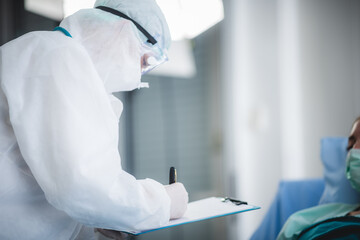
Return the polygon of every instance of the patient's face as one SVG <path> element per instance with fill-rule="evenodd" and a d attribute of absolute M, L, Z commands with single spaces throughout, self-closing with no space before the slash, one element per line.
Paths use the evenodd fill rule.
<path fill-rule="evenodd" d="M 354 148 L 355 149 L 360 149 L 360 120 L 359 120 L 355 122 L 352 129 L 350 133 L 350 135 L 348 139 L 348 145 L 347 149 L 349 152 L 349 150 Z"/>

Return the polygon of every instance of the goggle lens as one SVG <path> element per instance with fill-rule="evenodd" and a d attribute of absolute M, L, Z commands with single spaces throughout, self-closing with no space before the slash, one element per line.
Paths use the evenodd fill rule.
<path fill-rule="evenodd" d="M 152 70 L 156 67 L 168 61 L 168 57 L 166 53 L 159 48 L 154 46 L 153 49 L 145 49 L 149 51 L 144 51 L 143 55 L 142 53 L 141 66 L 141 74 L 143 75 L 148 72 Z"/>

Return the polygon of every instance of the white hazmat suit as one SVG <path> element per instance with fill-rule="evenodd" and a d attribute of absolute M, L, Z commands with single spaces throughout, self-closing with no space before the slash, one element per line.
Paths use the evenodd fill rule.
<path fill-rule="evenodd" d="M 144 37 L 131 22 L 98 9 L 85 9 L 78 12 L 62 21 L 60 26 L 67 30 L 72 37 L 65 36 L 61 31 L 46 32 L 42 31 L 28 33 L 4 45 L 0 49 L 0 239 L 74 239 L 83 225 L 101 228 L 128 231 L 132 229 L 140 229 L 156 227 L 167 222 L 170 217 L 170 199 L 163 185 L 151 179 L 138 180 L 121 169 L 121 162 L 118 150 L 118 122 L 122 109 L 122 103 L 110 93 L 117 91 L 127 91 L 145 86 L 140 80 L 141 75 L 139 59 L 140 55 L 138 44 L 134 44 Z M 124 0 L 112 1 L 98 0 L 95 5 L 105 5 L 116 9 L 137 20 L 151 34 L 158 37 L 158 41 L 165 49 L 169 46 L 170 38 L 165 19 L 153 0 Z"/>

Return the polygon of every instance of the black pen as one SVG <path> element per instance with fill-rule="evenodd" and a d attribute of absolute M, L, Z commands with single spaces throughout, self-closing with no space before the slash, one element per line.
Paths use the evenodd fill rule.
<path fill-rule="evenodd" d="M 170 168 L 169 179 L 169 184 L 172 184 L 176 182 L 177 180 L 177 178 L 176 169 L 173 167 Z"/>

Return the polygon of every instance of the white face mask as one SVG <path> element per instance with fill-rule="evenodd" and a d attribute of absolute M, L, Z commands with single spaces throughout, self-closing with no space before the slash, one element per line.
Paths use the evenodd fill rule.
<path fill-rule="evenodd" d="M 109 54 L 107 66 L 99 69 L 98 70 L 100 76 L 104 81 L 105 87 L 108 92 L 125 91 L 131 91 L 135 89 L 140 87 L 141 83 L 141 67 L 140 63 L 141 59 L 138 40 L 134 35 L 131 25 L 130 27 L 128 23 L 124 27 L 119 36 L 118 37 L 122 40 L 118 42 L 122 47 L 117 47 L 116 52 Z M 106 51 L 111 51 L 111 48 Z"/>
<path fill-rule="evenodd" d="M 102 58 L 99 65 L 94 59 L 94 63 L 100 76 L 103 80 L 106 89 L 109 93 L 121 91 L 130 91 L 142 87 L 141 80 L 141 57 L 140 44 L 136 36 L 135 36 L 133 27 L 131 22 L 123 21 L 123 25 L 121 30 L 114 40 L 109 42 L 113 43 L 109 46 L 105 46 L 101 49 L 102 53 Z"/>
<path fill-rule="evenodd" d="M 141 44 L 135 33 L 137 30 L 133 23 L 127 20 L 119 20 L 119 18 L 110 14 L 103 14 L 99 11 L 94 9 L 92 18 L 87 17 L 86 12 L 79 11 L 75 16 L 71 16 L 66 20 L 62 22 L 63 27 L 74 33 L 73 37 L 81 42 L 90 56 L 99 75 L 103 81 L 107 92 L 110 93 L 122 91 L 129 91 L 148 86 L 141 82 Z M 73 20 L 70 18 L 77 18 Z"/>

